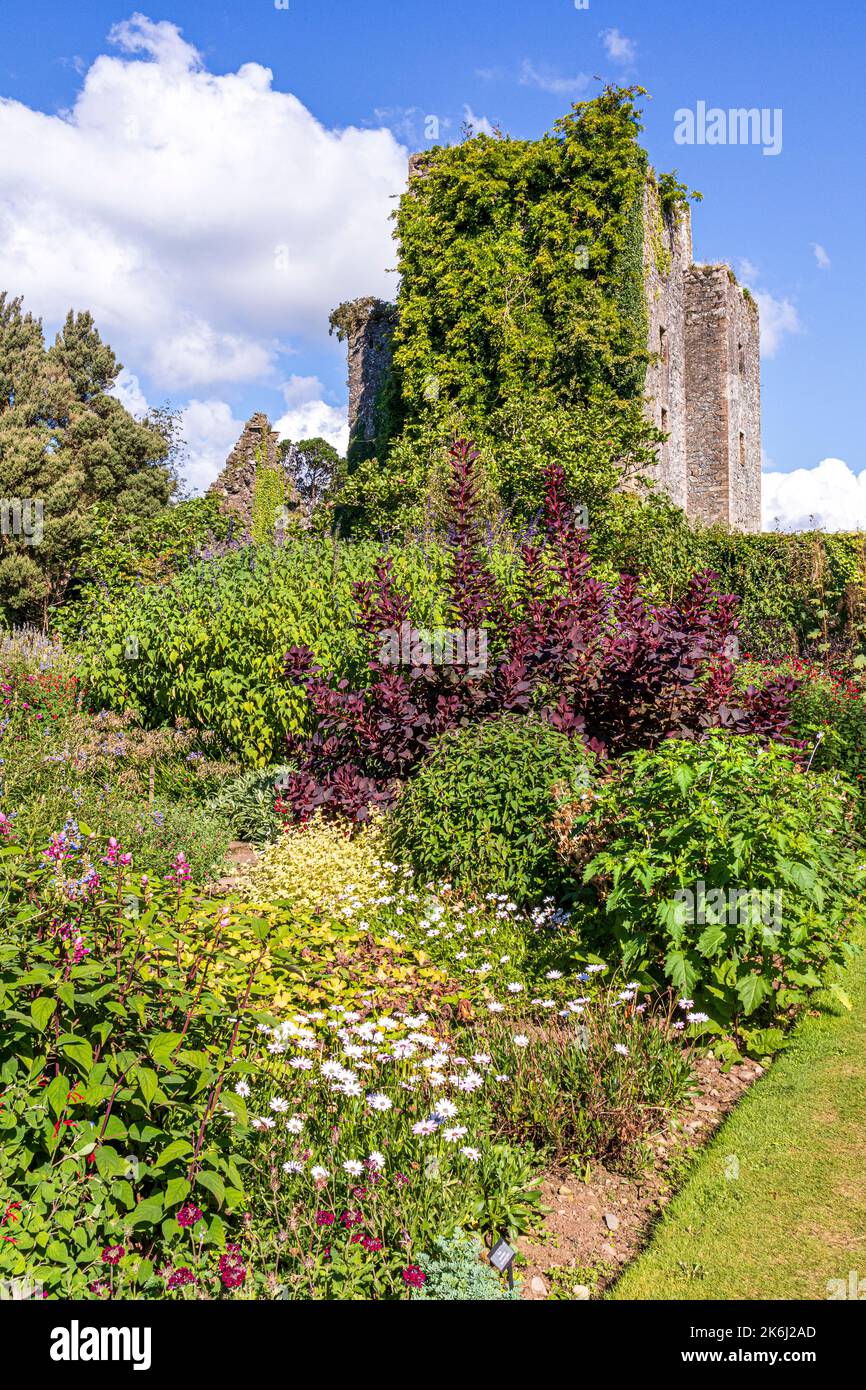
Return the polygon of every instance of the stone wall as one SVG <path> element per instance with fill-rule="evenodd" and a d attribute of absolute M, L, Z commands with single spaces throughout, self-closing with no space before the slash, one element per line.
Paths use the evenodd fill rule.
<path fill-rule="evenodd" d="M 291 508 L 297 504 L 297 497 L 290 476 L 292 457 L 280 461 L 278 453 L 279 436 L 271 427 L 267 415 L 257 412 L 248 420 L 221 473 L 208 490 L 208 494 L 216 497 L 222 509 L 234 515 L 242 526 L 245 533 L 249 533 L 252 523 L 253 505 L 257 464 L 273 467 L 281 466 L 286 471 L 286 501 Z"/>
<path fill-rule="evenodd" d="M 350 458 L 364 456 L 377 434 L 377 403 L 391 365 L 391 339 L 396 321 L 396 307 L 374 297 L 365 297 L 340 306 L 331 316 L 331 332 L 336 331 L 340 340 L 347 342 L 349 403 L 348 412 Z"/>
<path fill-rule="evenodd" d="M 760 531 L 762 522 L 761 493 L 760 366 L 760 331 L 757 305 L 751 295 L 736 283 L 733 275 L 729 273 L 726 288 L 729 374 L 728 383 L 729 411 L 729 523 L 735 530 Z"/>
<path fill-rule="evenodd" d="M 647 180 L 644 197 L 644 275 L 648 322 L 648 348 L 652 356 L 646 377 L 647 417 L 659 428 L 669 434 L 668 441 L 659 447 L 657 465 L 652 475 L 655 482 L 668 493 L 678 506 L 687 509 L 686 378 L 685 353 L 685 275 L 692 262 L 691 221 L 689 208 L 684 209 L 679 217 L 663 216 L 655 184 Z"/>
<path fill-rule="evenodd" d="M 670 437 L 659 449 L 654 478 L 691 519 L 726 524 L 741 530 L 759 530 L 761 524 L 760 379 L 758 309 L 726 265 L 693 265 L 690 210 L 684 209 L 679 217 L 663 217 L 654 184 L 648 183 L 644 203 L 644 266 L 651 360 L 645 383 L 648 417 Z"/>
<path fill-rule="evenodd" d="M 760 394 L 758 310 L 726 265 L 692 266 L 686 277 L 686 413 L 688 472 L 687 514 L 708 523 L 720 522 L 745 531 L 760 530 Z"/>

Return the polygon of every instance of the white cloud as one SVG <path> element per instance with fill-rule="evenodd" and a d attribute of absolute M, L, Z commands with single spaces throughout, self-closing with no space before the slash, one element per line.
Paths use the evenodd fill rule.
<path fill-rule="evenodd" d="M 591 82 L 588 74 L 580 73 L 573 77 L 560 76 L 547 65 L 535 66 L 528 58 L 522 62 L 519 84 L 526 86 L 535 86 L 547 92 L 560 96 L 573 96 L 585 91 Z"/>
<path fill-rule="evenodd" d="M 125 369 L 120 374 L 109 394 L 117 398 L 125 409 L 136 418 L 140 418 L 147 413 L 149 407 L 137 375 Z"/>
<path fill-rule="evenodd" d="M 272 350 L 266 345 L 244 335 L 218 331 L 207 321 L 196 318 L 179 325 L 175 333 L 164 341 L 155 343 L 151 356 L 151 370 L 158 380 L 171 383 L 174 389 L 222 381 L 249 381 L 267 376 L 271 365 Z"/>
<path fill-rule="evenodd" d="M 463 112 L 463 119 L 465 123 L 471 126 L 474 134 L 484 134 L 490 136 L 494 135 L 494 126 L 486 116 L 479 116 L 475 114 L 470 105 L 464 103 Z"/>
<path fill-rule="evenodd" d="M 191 69 L 196 70 L 201 68 L 201 58 L 197 51 L 182 38 L 181 31 L 173 24 L 167 21 L 154 22 L 140 12 L 136 12 L 130 19 L 119 22 L 111 28 L 108 40 L 130 54 L 141 52 L 153 58 L 164 67 L 165 71 L 181 74 Z"/>
<path fill-rule="evenodd" d="M 616 28 L 611 28 L 601 31 L 599 36 L 602 40 L 607 56 L 613 61 L 625 65 L 633 63 L 636 58 L 636 46 L 635 42 L 623 34 Z"/>
<path fill-rule="evenodd" d="M 761 355 L 769 358 L 775 356 L 785 336 L 800 334 L 803 330 L 796 306 L 787 298 L 777 299 L 767 291 L 753 290 L 758 305 L 760 320 Z"/>
<path fill-rule="evenodd" d="M 818 268 L 824 270 L 831 268 L 832 263 L 831 259 L 823 246 L 818 243 L 811 243 L 812 248 Z"/>
<path fill-rule="evenodd" d="M 322 384 L 316 377 L 293 376 L 281 387 L 287 407 L 286 412 L 274 423 L 274 428 L 282 439 L 290 439 L 295 442 L 321 436 L 334 446 L 344 456 L 348 446 L 349 434 L 346 409 L 329 404 L 321 398 Z"/>
<path fill-rule="evenodd" d="M 756 283 L 760 275 L 759 267 L 746 258 L 741 258 L 738 262 L 739 277 L 744 283 L 749 282 L 749 287 L 758 305 L 760 320 L 760 344 L 762 357 L 771 358 L 776 354 L 786 336 L 799 334 L 804 331 L 796 305 L 790 298 L 776 298 L 769 291 L 757 287 Z"/>
<path fill-rule="evenodd" d="M 0 100 L 0 287 L 24 296 L 27 307 L 51 323 L 61 322 L 70 306 L 91 309 L 103 335 L 160 391 L 174 392 L 227 381 L 276 379 L 279 350 L 327 343 L 327 314 L 338 302 L 362 294 L 393 295 L 390 200 L 406 183 L 406 152 L 390 130 L 327 129 L 292 94 L 274 90 L 270 70 L 252 61 L 227 74 L 211 74 L 176 25 L 137 14 L 115 26 L 109 37 L 120 55 L 97 57 L 87 71 L 71 111 L 49 116 L 13 100 Z"/>
<path fill-rule="evenodd" d="M 228 456 L 241 434 L 244 422 L 234 418 L 230 406 L 221 400 L 200 400 L 192 399 L 182 411 L 182 431 L 187 453 L 184 475 L 192 493 L 204 492 L 220 473 Z"/>
<path fill-rule="evenodd" d="M 773 471 L 762 474 L 762 505 L 764 529 L 803 530 L 816 527 L 831 531 L 849 531 L 866 529 L 866 469 L 857 476 L 842 459 L 826 458 L 812 469 L 798 469 L 788 473 Z"/>

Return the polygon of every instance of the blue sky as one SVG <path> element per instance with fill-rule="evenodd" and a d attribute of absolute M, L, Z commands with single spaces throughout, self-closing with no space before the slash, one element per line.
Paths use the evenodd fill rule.
<path fill-rule="evenodd" d="M 427 118 L 438 118 L 441 139 L 456 139 L 465 116 L 522 138 L 540 135 L 574 101 L 594 94 L 603 79 L 647 86 L 644 142 L 657 169 L 672 169 L 706 196 L 693 215 L 696 260 L 728 260 L 759 297 L 766 350 L 763 365 L 763 440 L 767 469 L 795 476 L 778 495 L 788 521 L 816 507 L 828 525 L 866 523 L 866 457 L 862 411 L 866 285 L 862 264 L 863 188 L 859 105 L 866 32 L 863 6 L 739 0 L 717 5 L 598 0 L 579 10 L 573 0 L 443 0 L 396 4 L 378 0 L 289 0 L 288 10 L 262 0 L 227 5 L 146 0 L 142 19 L 130 3 L 5 0 L 0 9 L 0 287 L 21 294 L 52 331 L 66 306 L 91 307 L 131 374 L 129 400 L 189 404 L 193 483 L 208 481 L 237 422 L 263 408 L 288 431 L 337 432 L 346 401 L 343 351 L 327 333 L 327 308 L 351 294 L 394 292 L 387 221 L 409 149 L 424 147 Z M 756 107 L 782 111 L 782 148 L 772 157 L 756 145 L 676 145 L 674 112 L 703 101 L 710 107 Z"/>

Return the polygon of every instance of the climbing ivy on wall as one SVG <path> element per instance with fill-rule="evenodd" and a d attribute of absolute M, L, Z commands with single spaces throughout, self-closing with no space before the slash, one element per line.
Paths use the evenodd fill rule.
<path fill-rule="evenodd" d="M 649 162 L 637 139 L 642 128 L 636 103 L 642 87 L 609 87 L 593 100 L 577 104 L 542 138 L 534 141 L 479 135 L 423 155 L 396 215 L 400 284 L 393 341 L 393 366 L 375 459 L 360 463 L 344 494 L 355 520 L 365 512 L 375 525 L 413 523 L 430 512 L 425 498 L 431 448 L 458 431 L 474 437 L 501 502 L 518 515 L 531 513 L 540 497 L 540 471 L 546 462 L 561 462 L 572 489 L 587 503 L 610 493 L 623 474 L 651 464 L 659 435 L 639 410 L 648 359 L 643 260 L 643 197 Z"/>
<path fill-rule="evenodd" d="M 743 650 L 762 656 L 807 655 L 821 659 L 829 653 L 866 653 L 866 538 L 860 533 L 784 532 L 745 533 L 690 522 L 664 493 L 654 491 L 644 498 L 620 492 L 596 517 L 591 534 L 592 554 L 600 573 L 612 579 L 621 571 L 640 574 L 649 594 L 659 601 L 681 594 L 694 571 L 710 569 L 719 574 L 722 591 L 741 595 L 739 612 Z"/>
<path fill-rule="evenodd" d="M 286 482 L 284 468 L 269 463 L 261 454 L 257 454 L 256 471 L 253 494 L 251 529 L 253 542 L 264 544 L 274 541 L 277 512 L 286 500 Z"/>
<path fill-rule="evenodd" d="M 609 89 L 593 101 L 578 104 L 539 141 L 514 140 L 483 135 L 429 152 L 400 204 L 397 220 L 401 284 L 393 355 L 406 422 L 424 420 L 437 394 L 462 410 L 476 427 L 513 398 L 548 391 L 559 404 L 576 404 L 591 387 L 602 382 L 628 397 L 641 389 L 647 360 L 642 258 L 642 200 L 648 160 L 636 140 L 641 127 L 633 99 L 641 88 Z"/>

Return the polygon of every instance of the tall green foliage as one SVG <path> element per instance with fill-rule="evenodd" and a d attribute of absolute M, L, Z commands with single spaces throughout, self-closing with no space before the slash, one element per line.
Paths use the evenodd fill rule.
<path fill-rule="evenodd" d="M 360 464 L 345 493 L 358 524 L 413 526 L 425 515 L 432 457 L 456 430 L 475 438 L 502 502 L 523 516 L 537 506 L 543 462 L 561 462 L 575 495 L 588 503 L 608 494 L 622 474 L 652 463 L 658 433 L 643 418 L 640 403 L 648 358 L 643 269 L 643 192 L 649 169 L 639 141 L 638 88 L 607 88 L 597 99 L 577 104 L 538 142 L 482 135 L 428 152 L 402 200 L 396 219 L 401 283 L 393 341 L 394 367 L 381 404 L 377 459 Z"/>
<path fill-rule="evenodd" d="M 740 595 L 741 648 L 758 656 L 812 655 L 823 659 L 831 652 L 847 656 L 866 651 L 866 541 L 860 533 L 785 532 L 746 533 L 688 523 L 684 513 L 659 492 L 645 498 L 617 493 L 592 513 L 591 548 L 595 562 L 612 573 L 623 571 L 640 575 L 649 591 L 660 598 L 681 593 L 693 572 L 709 568 L 720 574 L 722 590 Z"/>
<path fill-rule="evenodd" d="M 68 636 L 84 645 L 81 675 L 96 706 L 137 709 L 150 728 L 180 717 L 214 730 L 226 747 L 241 753 L 250 764 L 262 767 L 281 760 L 287 736 L 307 728 L 308 706 L 303 690 L 283 683 L 284 654 L 295 643 L 309 644 L 324 669 L 361 680 L 366 667 L 366 647 L 353 621 L 356 610 L 351 588 L 356 581 L 371 578 L 382 547 L 370 542 L 348 545 L 311 537 L 279 547 L 251 547 L 191 566 L 167 583 L 125 587 L 109 594 L 95 586 L 75 611 L 78 626 Z M 394 555 L 399 580 L 415 595 L 423 622 L 444 624 L 444 558 L 439 548 L 409 548 Z"/>
<path fill-rule="evenodd" d="M 50 603 L 63 597 L 76 563 L 94 528 L 93 508 L 106 503 L 115 515 L 150 517 L 166 505 L 175 485 L 165 461 L 170 449 L 163 432 L 135 420 L 109 392 L 121 369 L 109 346 L 103 343 L 89 313 L 69 314 L 53 345 L 45 350 L 41 322 L 24 312 L 20 301 L 0 292 L 0 499 L 15 499 L 29 509 L 33 523 L 8 525 L 5 517 L 0 538 L 0 614 L 11 620 L 44 619 Z"/>

